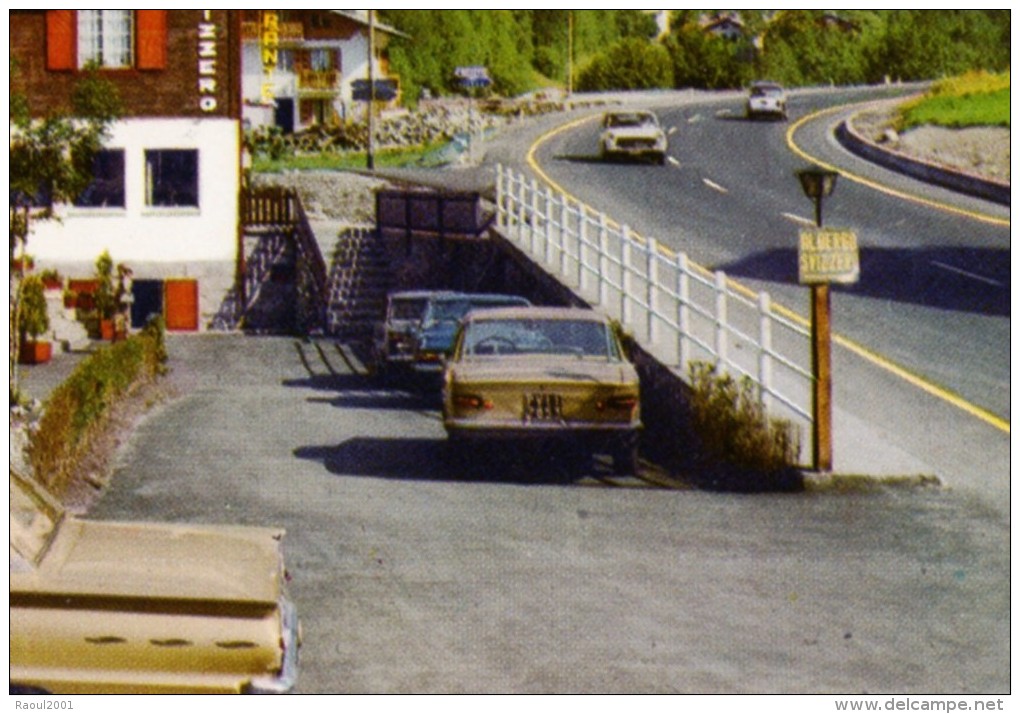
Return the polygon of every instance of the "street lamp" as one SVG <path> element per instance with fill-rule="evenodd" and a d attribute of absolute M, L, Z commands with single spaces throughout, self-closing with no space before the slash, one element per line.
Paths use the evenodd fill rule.
<path fill-rule="evenodd" d="M 813 428 L 813 463 L 815 471 L 826 472 L 832 471 L 832 403 L 831 350 L 831 305 L 829 283 L 824 281 L 811 283 L 811 343 L 814 384 L 812 404 Z M 822 205 L 825 198 L 833 193 L 838 173 L 813 167 L 799 170 L 796 173 L 805 195 L 815 202 L 815 221 L 818 228 L 822 228 Z"/>
<path fill-rule="evenodd" d="M 815 220 L 818 227 L 822 227 L 822 205 L 823 199 L 831 195 L 834 190 L 838 174 L 834 171 L 826 170 L 812 167 L 799 170 L 796 173 L 806 196 L 814 201 L 816 210 Z"/>

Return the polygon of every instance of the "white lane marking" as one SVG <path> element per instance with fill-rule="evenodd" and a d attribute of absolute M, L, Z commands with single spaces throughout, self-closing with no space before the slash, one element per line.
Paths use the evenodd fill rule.
<path fill-rule="evenodd" d="M 693 115 L 687 119 L 687 123 L 691 124 L 697 122 L 701 120 L 701 115 L 699 114 L 695 114 Z"/>
<path fill-rule="evenodd" d="M 936 261 L 931 261 L 931 264 L 942 269 L 962 275 L 996 287 L 1002 287 L 1004 284 L 999 281 L 982 276 L 947 264 Z"/>
<path fill-rule="evenodd" d="M 671 126 L 666 134 L 670 135 L 670 136 L 674 134 L 679 130 L 676 126 Z"/>
<path fill-rule="evenodd" d="M 727 108 L 725 108 L 720 110 L 716 111 L 715 115 L 718 117 L 725 116 L 727 116 L 731 114 L 731 110 Z"/>
<path fill-rule="evenodd" d="M 781 215 L 789 220 L 800 224 L 815 227 L 815 221 L 800 216 L 792 213 L 785 212 L 781 214 Z"/>
<path fill-rule="evenodd" d="M 681 166 L 680 165 L 680 162 L 676 158 L 672 156 L 668 156 L 667 159 L 669 163 L 677 167 Z"/>
<path fill-rule="evenodd" d="M 702 181 L 709 187 L 719 192 L 724 194 L 728 193 L 728 189 L 722 186 L 707 178 L 703 178 Z"/>

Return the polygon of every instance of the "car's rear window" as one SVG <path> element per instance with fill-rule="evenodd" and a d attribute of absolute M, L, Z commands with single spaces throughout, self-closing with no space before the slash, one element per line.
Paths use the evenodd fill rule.
<path fill-rule="evenodd" d="M 615 342 L 606 324 L 588 320 L 494 319 L 474 321 L 466 328 L 464 336 L 464 350 L 469 355 L 528 354 L 566 354 L 584 356 L 618 358 L 619 354 Z"/>
<path fill-rule="evenodd" d="M 423 315 L 427 306 L 427 301 L 423 298 L 400 298 L 391 301 L 390 312 L 390 318 L 398 320 L 413 320 L 420 319 Z"/>
<path fill-rule="evenodd" d="M 426 322 L 437 322 L 458 321 L 472 310 L 489 309 L 500 307 L 517 306 L 526 306 L 530 304 L 526 299 L 513 296 L 500 297 L 494 296 L 468 296 L 463 298 L 448 299 L 433 301 L 425 317 Z"/>

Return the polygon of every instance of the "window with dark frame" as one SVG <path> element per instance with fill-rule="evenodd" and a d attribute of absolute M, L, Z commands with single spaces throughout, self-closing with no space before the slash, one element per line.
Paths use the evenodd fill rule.
<path fill-rule="evenodd" d="M 145 150 L 146 174 L 146 205 L 165 207 L 199 207 L 198 169 L 198 150 Z"/>
<path fill-rule="evenodd" d="M 125 155 L 123 149 L 103 149 L 96 154 L 93 163 L 92 180 L 89 186 L 74 200 L 74 205 L 78 207 L 125 207 Z"/>

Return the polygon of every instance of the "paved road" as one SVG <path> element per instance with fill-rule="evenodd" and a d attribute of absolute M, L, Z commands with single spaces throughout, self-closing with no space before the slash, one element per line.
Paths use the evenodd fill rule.
<path fill-rule="evenodd" d="M 711 268 L 720 269 L 800 311 L 808 302 L 806 290 L 796 284 L 796 236 L 804 221 L 811 224 L 814 210 L 793 175 L 806 162 L 786 149 L 787 123 L 745 121 L 738 101 L 694 104 L 660 109 L 661 121 L 672 130 L 670 166 L 608 165 L 595 159 L 598 127 L 592 122 L 543 143 L 536 159 L 558 183 L 593 206 Z M 997 225 L 902 200 L 845 179 L 825 204 L 825 225 L 851 228 L 858 233 L 862 247 L 861 279 L 858 285 L 834 288 L 834 329 L 1008 420 L 1009 416 L 1010 238 L 1007 208 L 937 192 L 944 201 L 981 209 L 1006 221 Z M 833 147 L 827 120 L 798 132 L 798 140 L 840 165 L 899 187 L 919 184 L 877 169 Z M 790 104 L 793 119 L 851 97 L 837 93 L 804 97 Z"/>
<path fill-rule="evenodd" d="M 377 390 L 348 363 L 334 344 L 214 334 L 170 337 L 168 344 L 179 397 L 150 414 L 122 450 L 112 484 L 91 515 L 103 519 L 152 519 L 282 525 L 288 530 L 285 546 L 306 638 L 299 692 L 1001 692 L 1009 690 L 1009 517 L 962 491 L 884 489 L 865 492 L 748 497 L 679 490 L 610 487 L 588 478 L 575 484 L 521 468 L 463 479 L 441 467 L 442 428 L 431 402 L 399 391 Z"/>

